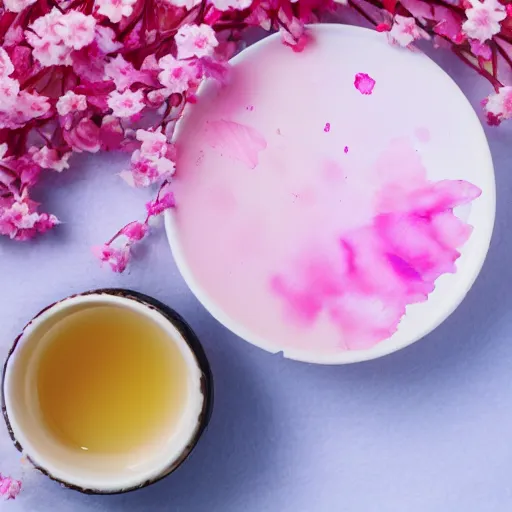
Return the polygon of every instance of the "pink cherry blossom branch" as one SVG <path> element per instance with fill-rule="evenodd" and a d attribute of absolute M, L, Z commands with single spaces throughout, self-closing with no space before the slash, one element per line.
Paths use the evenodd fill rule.
<path fill-rule="evenodd" d="M 224 79 L 227 71 L 226 61 L 235 53 L 244 30 L 251 26 L 280 31 L 285 42 L 299 52 L 308 42 L 303 25 L 318 20 L 337 5 L 330 0 L 122 0 L 5 0 L 0 10 L 0 132 L 0 233 L 16 240 L 26 240 L 59 224 L 54 216 L 38 212 L 38 205 L 30 199 L 30 193 L 45 173 L 65 171 L 72 153 L 117 149 L 132 152 L 130 166 L 120 176 L 135 187 L 158 187 L 153 212 L 173 207 L 175 200 L 170 200 L 175 161 L 173 131 L 187 104 L 196 101 L 195 91 L 204 78 Z M 492 84 L 495 90 L 484 102 L 488 123 L 498 124 L 512 116 L 512 89 L 503 82 L 499 68 L 505 66 L 512 70 L 512 7 L 493 0 L 348 0 L 348 5 L 379 30 L 388 32 L 390 43 L 408 46 L 423 38 L 432 39 L 436 45 L 449 47 L 458 57 Z M 124 270 L 133 244 L 147 237 L 150 218 L 159 214 L 147 212 L 145 220 L 130 223 L 105 244 L 99 258 L 118 271 Z M 119 261 L 112 255 L 107 256 L 107 248 L 118 251 Z"/>

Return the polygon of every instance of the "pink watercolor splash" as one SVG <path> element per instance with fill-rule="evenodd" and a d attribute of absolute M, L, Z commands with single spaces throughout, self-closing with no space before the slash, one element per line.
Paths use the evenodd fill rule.
<path fill-rule="evenodd" d="M 364 95 L 368 95 L 372 94 L 376 81 L 367 74 L 365 73 L 356 73 L 354 81 L 354 85 L 359 92 Z"/>
<path fill-rule="evenodd" d="M 294 273 L 278 273 L 271 278 L 271 288 L 283 301 L 289 316 L 299 325 L 312 326 L 322 316 L 326 317 L 339 328 L 342 345 L 349 350 L 368 349 L 395 333 L 408 305 L 425 301 L 434 289 L 436 279 L 443 274 L 456 272 L 455 262 L 461 254 L 458 250 L 469 238 L 472 228 L 454 215 L 453 208 L 470 202 L 481 194 L 480 189 L 466 181 L 451 181 L 429 182 L 422 176 L 404 183 L 389 182 L 377 196 L 377 213 L 370 224 L 354 229 L 338 238 L 338 260 L 330 261 L 311 257 L 304 259 Z"/>
<path fill-rule="evenodd" d="M 5 477 L 0 474 L 0 496 L 7 500 L 15 499 L 21 491 L 22 482 L 14 479 L 10 477 Z"/>
<path fill-rule="evenodd" d="M 324 127 L 324 132 L 329 133 L 327 132 L 331 132 L 330 131 L 331 126 L 329 122 L 327 122 Z"/>
<path fill-rule="evenodd" d="M 265 139 L 258 130 L 252 127 L 232 121 L 222 119 L 217 121 L 211 121 L 206 123 L 206 138 L 209 145 L 226 156 L 246 164 L 249 168 L 254 169 L 258 164 L 258 159 L 259 153 L 267 147 L 267 143 Z"/>

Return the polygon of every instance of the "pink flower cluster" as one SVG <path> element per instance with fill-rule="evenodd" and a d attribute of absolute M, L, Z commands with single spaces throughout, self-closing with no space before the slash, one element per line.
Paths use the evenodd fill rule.
<path fill-rule="evenodd" d="M 133 187 L 155 187 L 156 198 L 148 203 L 144 220 L 132 222 L 119 231 L 110 241 L 94 250 L 100 260 L 119 273 L 126 268 L 133 244 L 145 238 L 152 218 L 175 206 L 170 181 L 175 171 L 175 150 L 172 140 L 174 127 L 187 103 L 196 101 L 195 91 L 206 76 L 225 81 L 228 69 L 226 62 L 236 51 L 244 28 L 251 26 L 282 31 L 284 42 L 299 51 L 307 41 L 303 25 L 318 20 L 319 15 L 335 5 L 331 0 L 311 0 L 307 3 L 288 0 L 103 0 L 67 1 L 5 0 L 0 6 L 0 228 L 0 234 L 16 240 L 27 240 L 58 225 L 59 221 L 54 215 L 39 212 L 37 203 L 31 199 L 32 190 L 46 173 L 63 171 L 71 166 L 73 153 L 106 150 L 120 150 L 131 152 L 130 166 L 119 175 L 123 180 Z"/>
<path fill-rule="evenodd" d="M 146 217 L 144 222 L 135 221 L 125 226 L 108 242 L 100 246 L 93 247 L 93 252 L 100 261 L 109 265 L 114 272 L 122 273 L 126 268 L 130 259 L 132 246 L 136 243 L 144 239 L 149 230 L 149 224 L 152 218 L 159 216 L 168 209 L 175 206 L 174 196 L 169 182 L 165 181 L 161 187 L 155 199 L 146 204 Z"/>
<path fill-rule="evenodd" d="M 498 125 L 503 121 L 512 118 L 511 87 L 506 82 L 510 80 L 510 72 L 512 68 L 512 4 L 499 0 L 348 0 L 348 5 L 352 7 L 367 21 L 375 25 L 378 31 L 387 32 L 390 43 L 406 47 L 421 39 L 431 39 L 435 46 L 450 49 L 462 60 L 490 82 L 495 90 L 483 103 L 488 123 L 492 125 Z"/>
<path fill-rule="evenodd" d="M 7 500 L 15 499 L 21 491 L 22 482 L 6 476 L 4 477 L 0 472 L 0 496 Z"/>

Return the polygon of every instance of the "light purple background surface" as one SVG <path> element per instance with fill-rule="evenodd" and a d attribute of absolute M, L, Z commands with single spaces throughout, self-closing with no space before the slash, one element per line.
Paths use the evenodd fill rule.
<path fill-rule="evenodd" d="M 115 230 L 141 212 L 146 193 L 127 188 L 117 176 L 126 158 L 118 155 L 80 157 L 64 175 L 52 175 L 38 192 L 40 200 L 65 223 L 54 232 L 31 244 L 14 244 L 0 238 L 0 356 L 2 360 L 16 334 L 31 317 L 49 303 L 70 294 L 99 287 L 127 287 L 152 295 L 173 307 L 188 320 L 201 339 L 211 363 L 215 381 L 215 407 L 210 427 L 188 461 L 175 473 L 154 486 L 134 493 L 118 496 L 85 496 L 62 488 L 31 470 L 25 475 L 23 492 L 15 502 L 0 502 L 0 510 L 8 512 L 382 512 L 510 512 L 512 508 L 512 322 L 512 268 L 510 264 L 512 199 L 512 124 L 496 129 L 486 128 L 495 164 L 498 208 L 495 232 L 489 256 L 478 280 L 460 308 L 435 332 L 403 351 L 373 362 L 343 367 L 322 367 L 293 362 L 264 352 L 236 338 L 211 318 L 187 289 L 175 267 L 162 229 L 153 235 L 151 244 L 141 247 L 129 271 L 120 277 L 100 268 L 90 255 L 90 247 L 107 239 Z M 434 51 L 434 58 L 451 74 L 478 110 L 478 101 L 490 92 L 490 86 L 450 55 Z M 0 424 L 0 472 L 21 476 L 20 455 L 12 446 L 4 426 Z"/>

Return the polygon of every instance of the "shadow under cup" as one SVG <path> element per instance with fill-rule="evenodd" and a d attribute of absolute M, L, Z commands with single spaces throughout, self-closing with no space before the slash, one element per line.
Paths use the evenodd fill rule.
<path fill-rule="evenodd" d="M 157 481 L 169 474 L 185 460 L 199 439 L 210 418 L 213 399 L 213 385 L 209 365 L 203 350 L 195 334 L 177 313 L 163 304 L 137 292 L 116 289 L 112 290 L 99 290 L 67 298 L 43 310 L 26 326 L 12 347 L 4 367 L 2 386 L 2 410 L 10 434 L 16 446 L 39 469 L 51 478 L 73 489 L 92 494 L 111 494 L 130 491 Z M 37 374 L 44 347 L 41 341 L 50 330 L 72 314 L 99 307 L 123 308 L 128 312 L 158 326 L 164 332 L 166 342 L 172 343 L 174 351 L 178 350 L 185 365 L 184 405 L 180 409 L 168 431 L 136 447 L 113 453 L 84 453 L 68 445 L 47 426 L 39 401 Z"/>

